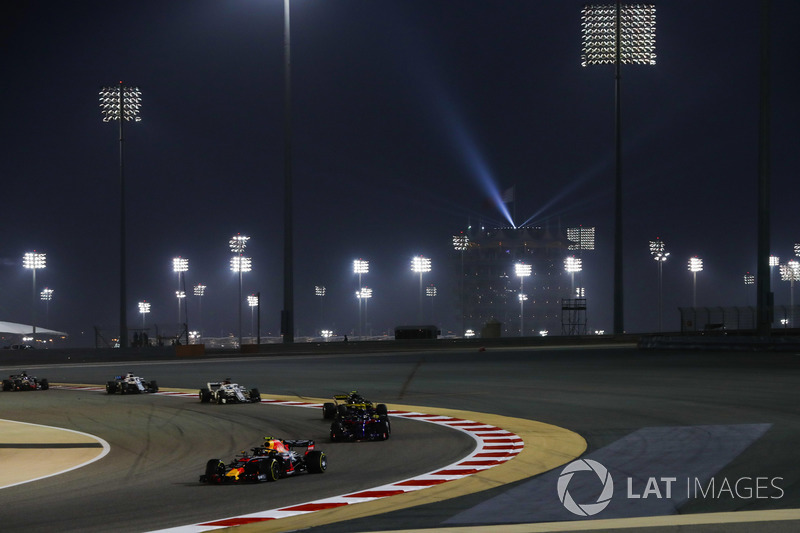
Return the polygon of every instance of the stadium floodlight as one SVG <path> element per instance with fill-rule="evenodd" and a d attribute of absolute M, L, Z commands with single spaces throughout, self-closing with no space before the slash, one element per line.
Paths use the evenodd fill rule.
<path fill-rule="evenodd" d="M 142 316 L 142 324 L 143 330 L 145 327 L 145 317 L 147 313 L 150 313 L 151 307 L 151 303 L 144 301 L 138 302 L 138 307 L 139 311 Z"/>
<path fill-rule="evenodd" d="M 800 256 L 800 243 L 795 243 L 794 246 L 794 250 L 795 256 Z"/>
<path fill-rule="evenodd" d="M 624 334 L 623 283 L 623 221 L 622 186 L 621 68 L 622 64 L 654 65 L 656 60 L 655 49 L 655 6 L 648 4 L 623 5 L 617 0 L 616 4 L 588 5 L 584 6 L 582 12 L 582 49 L 581 66 L 611 64 L 615 66 L 615 206 L 614 233 L 614 334 L 619 335 Z"/>
<path fill-rule="evenodd" d="M 573 294 L 575 293 L 575 281 L 574 279 L 575 273 L 578 273 L 582 271 L 582 259 L 573 256 L 569 256 L 564 259 L 564 267 L 566 272 L 570 274 L 571 278 L 571 288 L 570 293 Z"/>
<path fill-rule="evenodd" d="M 49 303 L 52 299 L 53 289 L 45 287 L 40 293 L 40 299 L 45 302 L 46 311 L 46 315 L 45 322 L 49 322 Z"/>
<path fill-rule="evenodd" d="M 756 281 L 756 276 L 747 271 L 743 276 L 743 281 L 746 288 L 747 296 L 746 300 L 749 305 L 749 298 L 751 290 L 750 287 L 755 289 Z"/>
<path fill-rule="evenodd" d="M 120 346 L 124 347 L 128 345 L 127 316 L 126 258 L 126 215 L 124 157 L 124 131 L 123 124 L 128 121 L 141 122 L 139 114 L 142 100 L 140 90 L 136 87 L 125 87 L 120 80 L 119 85 L 102 88 L 99 94 L 100 98 L 100 107 L 104 122 L 118 121 L 119 125 L 119 171 L 120 193 L 120 281 L 119 332 Z"/>
<path fill-rule="evenodd" d="M 794 324 L 794 299 L 793 295 L 794 291 L 794 282 L 800 280 L 800 262 L 795 260 L 791 260 L 784 264 L 780 264 L 780 274 L 783 281 L 790 281 L 790 301 L 789 324 L 793 326 Z"/>
<path fill-rule="evenodd" d="M 420 283 L 419 296 L 419 322 L 422 323 L 423 319 L 423 274 L 431 271 L 431 259 L 420 255 L 412 258 L 411 265 L 412 271 L 419 274 Z"/>
<path fill-rule="evenodd" d="M 32 270 L 32 301 L 31 316 L 33 341 L 35 342 L 36 328 L 36 270 L 46 268 L 46 254 L 42 253 L 37 253 L 35 250 L 32 252 L 25 253 L 23 257 L 23 267 Z"/>
<path fill-rule="evenodd" d="M 178 281 L 178 290 L 176 294 L 180 293 L 184 296 L 178 296 L 178 323 L 181 324 L 181 306 L 183 301 L 185 306 L 185 300 L 181 300 L 185 297 L 185 277 L 184 280 L 184 285 L 182 285 L 182 274 L 188 271 L 188 259 L 179 256 L 174 258 L 173 259 L 173 271 L 177 273 Z"/>
<path fill-rule="evenodd" d="M 524 336 L 524 325 L 523 302 L 528 299 L 526 296 L 523 301 L 523 295 L 524 279 L 532 274 L 532 266 L 521 262 L 515 263 L 515 275 L 520 278 L 519 300 L 520 302 L 520 337 Z"/>
<path fill-rule="evenodd" d="M 322 285 L 315 285 L 315 296 L 319 297 L 320 301 L 320 325 L 324 324 L 324 298 L 326 294 L 326 287 Z"/>
<path fill-rule="evenodd" d="M 584 5 L 582 12 L 582 46 L 581 65 L 623 64 L 656 65 L 655 40 L 656 16 L 655 4 L 617 4 L 597 5 Z"/>
<path fill-rule="evenodd" d="M 452 239 L 454 250 L 460 253 L 461 270 L 458 287 L 459 291 L 460 310 L 462 325 L 462 331 L 466 331 L 465 323 L 466 319 L 464 277 L 465 277 L 464 266 L 464 252 L 470 247 L 470 241 L 468 236 L 462 233 L 458 235 L 454 235 Z"/>
<path fill-rule="evenodd" d="M 368 303 L 369 299 L 373 297 L 373 290 L 367 287 L 363 287 L 356 292 L 356 296 L 360 304 L 363 299 L 364 313 L 364 325 L 368 324 Z M 364 333 L 360 332 L 359 334 L 360 336 Z"/>
<path fill-rule="evenodd" d="M 237 301 L 238 319 L 239 347 L 241 350 L 242 342 L 242 295 L 243 273 L 251 271 L 251 259 L 243 256 L 248 241 L 250 237 L 238 234 L 229 239 L 229 246 L 231 251 L 237 255 L 233 256 L 230 261 L 230 270 L 239 274 L 239 292 Z"/>
<path fill-rule="evenodd" d="M 667 259 L 670 253 L 665 251 L 665 243 L 658 238 L 654 241 L 650 241 L 649 246 L 650 252 L 658 266 L 658 331 L 662 332 L 662 296 L 663 264 Z"/>
<path fill-rule="evenodd" d="M 573 243 L 568 245 L 568 250 L 595 250 L 595 227 L 588 227 L 579 226 L 575 227 L 567 227 L 567 239 Z"/>
<path fill-rule="evenodd" d="M 780 260 L 779 256 L 770 255 L 769 258 L 770 283 L 770 287 L 774 287 L 774 267 L 780 267 Z"/>
<path fill-rule="evenodd" d="M 688 265 L 688 269 L 693 275 L 693 307 L 696 307 L 696 280 L 697 272 L 703 271 L 703 260 L 696 256 L 689 259 Z"/>
<path fill-rule="evenodd" d="M 194 295 L 198 297 L 198 321 L 200 324 L 200 332 L 202 332 L 202 295 L 203 297 L 207 286 L 203 284 L 199 284 L 194 286 L 193 291 Z"/>
<path fill-rule="evenodd" d="M 520 306 L 520 337 L 524 336 L 524 302 L 528 300 L 528 296 L 521 292 L 517 294 Z"/>
<path fill-rule="evenodd" d="M 251 338 L 254 334 L 253 332 L 254 330 L 254 312 L 255 308 L 259 306 L 259 299 L 257 295 L 253 294 L 247 296 L 247 303 L 250 308 L 251 312 Z"/>
<path fill-rule="evenodd" d="M 362 275 L 369 272 L 369 261 L 360 258 L 353 261 L 353 272 L 358 275 L 358 282 L 359 292 L 362 288 Z M 358 300 L 359 309 L 358 313 L 358 335 L 362 336 L 362 326 L 363 322 L 362 313 L 362 305 L 360 297 Z"/>

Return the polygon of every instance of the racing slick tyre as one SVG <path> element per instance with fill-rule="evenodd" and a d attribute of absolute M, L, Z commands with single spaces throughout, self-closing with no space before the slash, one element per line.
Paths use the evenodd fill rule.
<path fill-rule="evenodd" d="M 250 390 L 249 397 L 250 401 L 254 403 L 259 403 L 261 400 L 261 396 L 259 390 L 256 388 L 254 388 Z"/>
<path fill-rule="evenodd" d="M 388 414 L 388 410 L 386 405 L 384 404 L 379 404 L 376 406 L 376 410 L 377 414 L 382 415 L 386 415 Z"/>
<path fill-rule="evenodd" d="M 327 468 L 327 459 L 325 454 L 322 451 L 314 450 L 307 453 L 305 457 L 308 473 L 324 473 Z"/>
<path fill-rule="evenodd" d="M 330 432 L 330 438 L 332 442 L 336 442 L 342 439 L 342 435 L 341 428 L 338 424 L 334 423 L 331 427 Z"/>
<path fill-rule="evenodd" d="M 345 416 L 348 414 L 348 410 L 346 405 L 340 404 L 338 405 L 337 406 L 337 414 L 342 415 L 340 416 Z"/>
<path fill-rule="evenodd" d="M 3 380 L 2 383 L 2 390 L 5 391 L 11 391 L 13 387 L 12 382 L 9 380 Z"/>
<path fill-rule="evenodd" d="M 41 390 L 48 390 L 49 388 L 49 384 L 48 379 L 41 379 L 39 382 L 39 386 Z"/>
<path fill-rule="evenodd" d="M 378 430 L 378 436 L 379 440 L 387 440 L 390 436 L 391 432 L 389 422 L 386 420 L 382 420 L 377 424 Z"/>
<path fill-rule="evenodd" d="M 323 404 L 322 410 L 323 414 L 323 419 L 331 419 L 335 418 L 336 412 L 336 404 L 329 402 Z"/>
<path fill-rule="evenodd" d="M 210 390 L 206 388 L 203 388 L 199 390 L 199 399 L 201 403 L 209 403 L 211 399 L 211 394 Z"/>
<path fill-rule="evenodd" d="M 149 388 L 150 392 L 155 393 L 157 393 L 159 389 L 158 386 L 157 382 L 154 380 L 153 380 L 149 382 Z"/>
<path fill-rule="evenodd" d="M 219 459 L 212 459 L 207 462 L 205 471 L 205 475 L 206 481 L 212 481 L 214 476 L 220 476 L 224 474 L 225 467 L 223 462 Z"/>
<path fill-rule="evenodd" d="M 279 461 L 275 458 L 271 458 L 260 462 L 259 463 L 260 472 L 266 476 L 266 480 L 270 482 L 276 481 L 281 477 L 282 469 Z"/>

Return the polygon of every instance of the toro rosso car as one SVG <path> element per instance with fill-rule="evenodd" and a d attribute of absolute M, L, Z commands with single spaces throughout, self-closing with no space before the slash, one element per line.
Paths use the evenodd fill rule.
<path fill-rule="evenodd" d="M 238 384 L 232 383 L 228 379 L 220 382 L 208 382 L 207 387 L 199 389 L 199 398 L 201 402 L 206 403 L 213 402 L 218 404 L 235 403 L 258 403 L 262 399 L 257 388 L 248 389 Z"/>
<path fill-rule="evenodd" d="M 8 379 L 2 379 L 2 391 L 17 391 L 40 390 L 46 390 L 50 387 L 47 379 L 40 379 L 36 377 L 27 375 L 26 371 L 19 374 L 11 374 Z"/>
<path fill-rule="evenodd" d="M 344 401 L 336 404 L 334 419 L 330 428 L 330 436 L 333 441 L 387 440 L 391 433 L 391 427 L 385 403 L 374 405 L 360 396 L 357 392 L 353 391 L 349 395 L 335 396 L 334 399 Z"/>
<path fill-rule="evenodd" d="M 276 481 L 281 478 L 303 473 L 324 473 L 327 468 L 327 458 L 323 452 L 315 449 L 314 440 L 291 440 L 266 437 L 263 446 L 251 448 L 251 453 L 243 452 L 236 456 L 228 465 L 218 459 L 212 459 L 207 462 L 205 474 L 200 476 L 200 482 L 221 484 L 226 483 L 250 483 L 266 481 Z M 293 448 L 306 448 L 305 452 L 301 454 Z"/>
<path fill-rule="evenodd" d="M 152 393 L 158 392 L 158 386 L 156 380 L 148 381 L 130 372 L 123 376 L 116 376 L 114 380 L 107 382 L 106 387 L 107 394 L 112 394 L 116 393 L 125 394 Z"/>

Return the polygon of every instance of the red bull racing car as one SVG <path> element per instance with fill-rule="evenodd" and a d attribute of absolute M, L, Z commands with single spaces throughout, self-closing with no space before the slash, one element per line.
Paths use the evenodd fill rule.
<path fill-rule="evenodd" d="M 281 478 L 304 473 L 324 473 L 327 468 L 327 458 L 323 452 L 315 449 L 314 440 L 294 440 L 266 437 L 263 445 L 252 448 L 250 453 L 243 452 L 235 457 L 230 463 L 226 464 L 219 459 L 212 459 L 207 462 L 205 472 L 199 479 L 201 483 L 221 484 L 226 483 L 252 483 L 266 481 L 276 481 Z M 294 448 L 306 448 L 304 453 L 297 452 Z"/>

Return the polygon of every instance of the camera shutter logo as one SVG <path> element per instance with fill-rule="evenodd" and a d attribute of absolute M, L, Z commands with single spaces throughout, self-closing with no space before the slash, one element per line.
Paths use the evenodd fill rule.
<path fill-rule="evenodd" d="M 597 514 L 604 510 L 610 502 L 613 494 L 613 481 L 611 476 L 607 469 L 601 464 L 596 461 L 589 459 L 579 459 L 567 465 L 561 473 L 558 480 L 557 487 L 558 496 L 565 508 L 574 514 L 581 516 L 592 516 Z M 595 503 L 589 503 L 579 504 L 575 502 L 567 489 L 568 485 L 574 474 L 579 471 L 592 471 L 596 474 L 603 485 L 603 489 Z"/>

